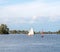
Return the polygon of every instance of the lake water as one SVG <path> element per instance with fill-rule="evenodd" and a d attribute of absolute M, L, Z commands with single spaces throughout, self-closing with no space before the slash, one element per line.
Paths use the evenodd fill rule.
<path fill-rule="evenodd" d="M 0 52 L 60 52 L 60 35 L 54 34 L 51 35 L 50 33 L 50 35 L 46 34 L 45 34 L 43 38 L 42 38 L 40 34 L 36 34 L 33 36 L 28 36 L 25 34 L 12 34 L 14 35 L 11 34 L 9 35 L 0 35 Z"/>

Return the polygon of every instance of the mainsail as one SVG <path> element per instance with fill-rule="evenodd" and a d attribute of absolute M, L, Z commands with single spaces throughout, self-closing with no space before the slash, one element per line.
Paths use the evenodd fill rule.
<path fill-rule="evenodd" d="M 29 36 L 34 35 L 34 33 L 33 28 L 31 28 L 28 34 Z"/>

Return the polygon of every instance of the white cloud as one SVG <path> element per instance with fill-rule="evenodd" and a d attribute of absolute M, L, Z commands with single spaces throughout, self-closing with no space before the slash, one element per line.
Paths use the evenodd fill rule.
<path fill-rule="evenodd" d="M 36 16 L 33 16 L 32 19 L 35 20 L 36 18 Z"/>
<path fill-rule="evenodd" d="M 31 3 L 27 3 L 27 4 L 15 4 L 15 5 L 5 5 L 5 6 L 0 6 L 0 19 L 2 18 L 2 19 L 4 19 L 3 21 L 6 22 L 12 19 L 12 21 L 16 22 L 13 19 L 16 19 L 17 22 L 16 23 L 18 23 L 19 22 L 19 23 L 28 23 L 29 22 L 29 23 L 34 23 L 37 18 L 40 18 L 41 19 L 40 17 L 45 17 L 45 18 L 48 17 L 50 21 L 57 21 L 57 20 L 60 20 L 60 5 L 59 2 L 56 2 L 56 3 L 41 3 L 41 2 L 31 2 Z M 28 22 L 25 20 L 20 21 L 20 22 L 17 20 L 22 18 L 25 19 L 25 18 L 32 18 Z M 59 16 L 58 18 L 57 16 Z M 40 16 L 40 17 L 37 16 Z M 55 19 L 53 20 L 53 19 Z M 43 18 L 42 18 L 43 19 Z M 7 20 L 8 19 L 8 20 Z M 1 22 L 1 21 L 0 22 Z"/>

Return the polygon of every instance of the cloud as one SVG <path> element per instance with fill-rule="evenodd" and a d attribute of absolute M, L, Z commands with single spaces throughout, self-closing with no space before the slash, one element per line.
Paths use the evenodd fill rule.
<path fill-rule="evenodd" d="M 34 1 L 33 2 L 21 4 L 8 5 L 0 6 L 0 19 L 2 19 L 0 22 L 6 22 L 4 23 L 10 22 L 10 23 L 14 22 L 12 23 L 28 23 L 33 24 L 31 23 L 36 23 L 36 20 L 39 19 L 42 21 L 42 19 L 49 19 L 47 20 L 54 22 L 52 21 L 56 21 L 60 20 L 60 3 L 59 2 L 47 3 L 36 1 L 38 2 Z M 2 0 L 0 0 L 0 1 L 1 1 Z M 58 18 L 58 16 L 59 16 L 59 17 Z M 14 21 L 14 19 L 15 19 L 15 20 Z M 21 20 L 20 21 L 20 19 L 21 19 Z M 11 22 L 11 21 L 12 21 L 12 22 Z"/>
<path fill-rule="evenodd" d="M 29 20 L 30 25 L 31 24 L 35 23 L 35 21 L 37 17 L 35 16 L 33 16 L 30 22 Z"/>

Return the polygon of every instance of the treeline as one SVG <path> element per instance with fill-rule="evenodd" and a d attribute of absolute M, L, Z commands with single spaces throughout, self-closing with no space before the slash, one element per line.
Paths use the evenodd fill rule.
<path fill-rule="evenodd" d="M 50 31 L 46 32 L 35 32 L 35 34 L 60 34 L 60 29 L 59 31 L 53 32 Z"/>
<path fill-rule="evenodd" d="M 28 34 L 28 31 L 24 30 L 10 30 L 9 33 L 12 34 Z M 44 31 L 43 34 L 60 34 L 60 30 L 56 32 L 49 32 L 51 31 L 45 32 Z M 34 30 L 34 34 L 41 34 L 42 32 L 35 32 Z"/>
<path fill-rule="evenodd" d="M 10 30 L 9 33 L 12 34 L 27 34 L 28 32 L 29 31 L 21 30 Z"/>
<path fill-rule="evenodd" d="M 0 27 L 0 34 L 28 34 L 28 31 L 24 30 L 9 30 L 9 29 L 6 24 L 1 24 Z M 45 34 L 60 34 L 60 29 L 59 31 L 53 32 L 50 31 L 46 32 L 42 32 Z M 41 32 L 33 32 L 36 34 L 41 34 Z"/>
<path fill-rule="evenodd" d="M 9 29 L 6 24 L 1 24 L 0 27 L 0 34 L 9 34 Z"/>
<path fill-rule="evenodd" d="M 0 34 L 27 34 L 28 32 L 29 31 L 21 30 L 23 31 L 19 30 L 9 30 L 9 29 L 6 24 L 0 24 Z"/>
<path fill-rule="evenodd" d="M 10 30 L 9 33 L 12 34 L 28 34 L 28 31 L 26 30 Z M 33 33 L 36 34 L 36 32 Z"/>
<path fill-rule="evenodd" d="M 59 31 L 53 32 L 50 31 L 46 32 L 42 32 L 45 34 L 60 34 L 60 29 Z M 40 33 L 41 33 L 41 32 L 40 31 Z"/>

